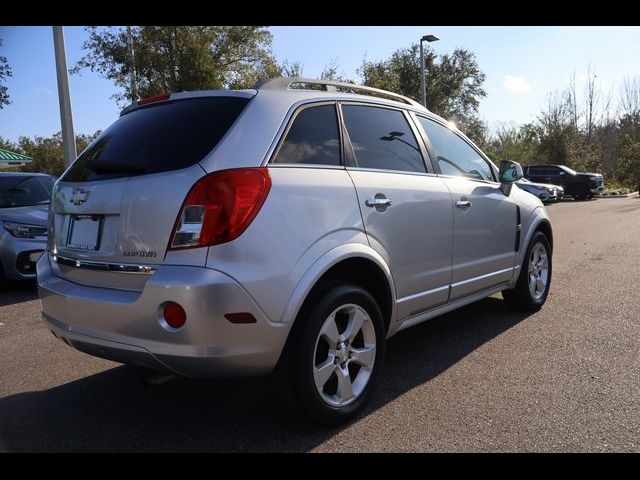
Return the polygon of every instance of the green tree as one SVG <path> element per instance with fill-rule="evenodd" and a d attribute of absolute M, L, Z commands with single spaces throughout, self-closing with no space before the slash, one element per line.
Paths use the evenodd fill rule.
<path fill-rule="evenodd" d="M 335 81 L 355 84 L 354 80 L 345 76 L 344 73 L 339 72 L 339 64 L 337 59 L 333 59 L 329 64 L 325 65 L 320 75 L 320 79 L 325 80 Z"/>
<path fill-rule="evenodd" d="M 17 145 L 13 142 L 1 136 L 0 137 L 0 149 L 3 149 L 11 151 L 15 151 L 19 153 Z"/>
<path fill-rule="evenodd" d="M 494 134 L 489 146 L 488 150 L 494 154 L 498 160 L 509 160 L 516 161 L 524 165 L 536 163 L 537 148 L 539 144 L 540 129 L 532 124 L 526 124 L 518 127 L 512 123 L 501 123 L 496 126 Z"/>
<path fill-rule="evenodd" d="M 637 113 L 628 113 L 623 115 L 618 122 L 618 134 L 617 153 L 615 161 L 616 166 L 614 171 L 616 179 L 626 186 L 640 191 L 640 111 Z"/>
<path fill-rule="evenodd" d="M 640 192 L 640 142 L 633 140 L 630 135 L 625 135 L 620 141 L 620 147 L 617 162 L 617 178 L 624 184 Z"/>
<path fill-rule="evenodd" d="M 9 99 L 8 88 L 6 85 L 3 85 L 7 78 L 12 77 L 12 70 L 5 56 L 0 56 L 0 109 L 7 105 L 11 103 Z M 0 37 L 0 48 L 2 45 L 2 40 Z"/>
<path fill-rule="evenodd" d="M 138 96 L 144 97 L 167 92 L 225 88 L 231 86 L 235 88 L 248 88 L 257 80 L 279 75 L 282 68 L 271 56 L 272 35 L 266 27 L 253 26 L 131 26 L 134 64 L 137 80 Z M 114 82 L 121 90 L 114 98 L 124 104 L 130 96 L 129 75 L 132 65 L 126 28 L 121 27 L 88 27 L 89 39 L 82 45 L 87 54 L 80 59 L 71 71 L 77 73 L 86 68 L 95 71 Z"/>
<path fill-rule="evenodd" d="M 482 123 L 477 118 L 479 103 L 486 93 L 482 86 L 485 80 L 485 74 L 480 70 L 473 52 L 459 48 L 450 54 L 445 54 L 438 57 L 432 49 L 427 47 L 424 55 L 425 63 L 425 81 L 427 101 L 427 107 L 433 112 L 456 123 L 459 128 L 477 139 L 482 138 Z M 388 59 L 373 61 L 364 60 L 359 72 L 363 76 L 365 85 L 392 91 L 420 102 L 420 63 L 419 46 L 413 43 L 410 47 L 396 50 Z"/>
<path fill-rule="evenodd" d="M 32 162 L 21 168 L 22 171 L 29 172 L 39 172 L 52 174 L 58 176 L 65 170 L 63 144 L 61 132 L 59 132 L 50 137 L 44 137 L 36 136 L 32 138 L 21 136 L 14 150 L 27 155 L 32 158 Z M 81 152 L 100 134 L 99 130 L 92 135 L 80 134 L 76 136 L 76 146 L 77 152 Z"/>

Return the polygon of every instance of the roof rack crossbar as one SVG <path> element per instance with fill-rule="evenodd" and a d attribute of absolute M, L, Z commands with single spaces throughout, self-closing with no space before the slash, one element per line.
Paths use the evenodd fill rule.
<path fill-rule="evenodd" d="M 291 85 L 299 84 L 318 85 L 321 90 L 334 92 L 341 88 L 352 91 L 355 93 L 363 92 L 362 95 L 374 94 L 414 106 L 421 106 L 419 103 L 405 96 L 384 90 L 350 83 L 327 80 L 323 80 L 300 77 L 281 77 L 257 82 L 252 88 L 258 90 L 284 90 L 291 89 Z"/>

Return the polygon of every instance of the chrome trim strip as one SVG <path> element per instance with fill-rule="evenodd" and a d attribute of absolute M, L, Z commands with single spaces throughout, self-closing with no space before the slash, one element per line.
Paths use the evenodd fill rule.
<path fill-rule="evenodd" d="M 416 314 L 402 320 L 397 321 L 401 322 L 396 331 L 400 331 L 438 316 L 474 302 L 481 299 L 508 288 L 508 282 L 503 282 L 493 287 L 462 297 L 451 302 L 440 305 L 421 313 Z"/>
<path fill-rule="evenodd" d="M 511 267 L 504 269 L 486 274 L 461 281 L 452 284 L 451 286 L 452 288 L 481 280 L 494 276 L 506 273 L 514 270 L 514 267 Z"/>
<path fill-rule="evenodd" d="M 436 293 L 449 289 L 449 285 L 445 285 L 437 288 L 421 292 L 407 296 L 397 299 L 396 303 L 401 303 L 406 301 L 410 301 L 418 298 Z"/>
<path fill-rule="evenodd" d="M 153 274 L 157 269 L 157 267 L 145 265 L 141 265 L 117 263 L 113 263 L 90 261 L 69 258 L 57 254 L 49 253 L 50 260 L 58 264 L 77 268 L 124 273 L 139 274 Z"/>

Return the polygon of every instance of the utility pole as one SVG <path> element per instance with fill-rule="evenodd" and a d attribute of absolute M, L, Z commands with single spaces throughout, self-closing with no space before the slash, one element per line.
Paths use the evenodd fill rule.
<path fill-rule="evenodd" d="M 53 33 L 55 57 L 57 78 L 61 124 L 64 154 L 65 167 L 70 166 L 77 156 L 73 124 L 66 57 L 63 30 L 63 26 L 52 26 Z"/>
<path fill-rule="evenodd" d="M 131 26 L 127 26 L 127 33 L 129 54 L 130 66 L 129 76 L 130 78 L 130 87 L 131 99 L 132 103 L 136 102 L 138 97 L 137 90 L 137 81 L 135 69 L 135 60 L 133 44 L 133 39 L 132 35 Z"/>

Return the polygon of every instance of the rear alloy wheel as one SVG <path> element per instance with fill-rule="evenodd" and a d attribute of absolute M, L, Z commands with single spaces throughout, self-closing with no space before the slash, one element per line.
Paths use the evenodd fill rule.
<path fill-rule="evenodd" d="M 548 295 L 551 281 L 552 269 L 552 262 L 551 249 L 547 238 L 543 233 L 538 231 L 534 235 L 528 246 L 515 288 L 510 290 L 504 290 L 502 293 L 503 298 L 513 307 L 519 310 L 528 311 L 534 311 L 540 309 L 545 302 Z"/>
<path fill-rule="evenodd" d="M 376 347 L 376 340 L 375 329 L 368 313 L 359 306 L 354 304 L 347 304 L 339 307 L 330 314 L 325 321 L 318 335 L 314 352 L 313 371 L 316 388 L 323 401 L 334 407 L 342 407 L 351 403 L 361 394 L 368 384 L 375 363 Z M 339 325 L 346 325 L 341 334 Z"/>
<path fill-rule="evenodd" d="M 304 411 L 314 421 L 327 425 L 333 425 L 345 422 L 357 415 L 367 403 L 373 391 L 384 356 L 385 338 L 384 325 L 379 307 L 368 292 L 356 285 L 340 285 L 330 289 L 297 321 L 304 322 L 297 334 L 292 357 L 291 370 L 292 385 Z"/>

